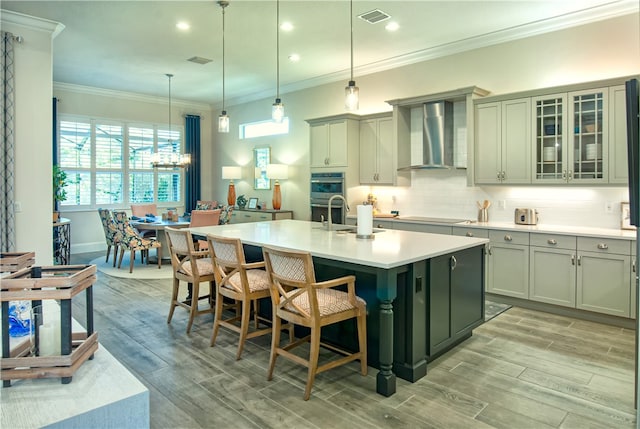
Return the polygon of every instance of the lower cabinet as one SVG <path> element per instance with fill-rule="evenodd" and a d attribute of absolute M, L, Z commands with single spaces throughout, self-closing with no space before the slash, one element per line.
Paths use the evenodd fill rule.
<path fill-rule="evenodd" d="M 497 230 L 491 230 L 489 234 L 490 242 L 488 249 L 487 266 L 487 292 L 514 297 L 525 299 L 529 299 L 529 233 Z"/>
<path fill-rule="evenodd" d="M 237 209 L 232 212 L 231 219 L 231 224 L 245 223 L 252 222 L 269 221 L 285 219 L 293 219 L 293 211 L 271 210 L 245 210 Z"/>
<path fill-rule="evenodd" d="M 396 221 L 395 225 L 395 229 L 402 230 L 419 232 L 439 234 L 452 235 L 452 226 L 419 223 L 405 222 Z"/>
<path fill-rule="evenodd" d="M 532 234 L 531 238 L 532 244 L 530 258 L 530 288 L 529 299 L 542 302 L 623 317 L 631 317 L 631 280 L 632 268 L 629 241 L 581 237 Z"/>
<path fill-rule="evenodd" d="M 469 329 L 482 324 L 484 319 L 484 274 L 483 269 L 484 245 L 429 259 L 429 289 L 427 294 L 429 314 L 428 345 L 428 355 L 431 360 L 449 346 L 469 336 Z"/>

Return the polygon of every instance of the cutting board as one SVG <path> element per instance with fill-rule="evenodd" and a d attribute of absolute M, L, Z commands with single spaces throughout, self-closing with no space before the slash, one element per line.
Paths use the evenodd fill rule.
<path fill-rule="evenodd" d="M 397 217 L 397 215 L 389 213 L 378 213 L 373 215 L 374 218 L 393 218 Z"/>

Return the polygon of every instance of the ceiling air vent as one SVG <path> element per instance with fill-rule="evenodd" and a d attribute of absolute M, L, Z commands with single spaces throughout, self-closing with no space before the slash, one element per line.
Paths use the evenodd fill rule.
<path fill-rule="evenodd" d="M 187 61 L 203 65 L 208 63 L 212 61 L 213 60 L 197 56 L 196 56 L 189 58 Z"/>
<path fill-rule="evenodd" d="M 376 9 L 371 11 L 358 15 L 358 17 L 372 24 L 380 22 L 390 18 L 390 16 L 384 12 L 378 9 Z"/>

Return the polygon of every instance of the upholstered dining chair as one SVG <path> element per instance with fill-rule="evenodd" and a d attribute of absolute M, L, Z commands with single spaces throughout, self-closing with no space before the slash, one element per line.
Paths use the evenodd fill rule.
<path fill-rule="evenodd" d="M 304 394 L 304 401 L 309 399 L 316 374 L 358 359 L 362 375 L 367 375 L 366 310 L 366 302 L 355 294 L 355 276 L 351 275 L 320 282 L 316 282 L 312 257 L 308 252 L 291 251 L 264 246 L 263 251 L 266 269 L 270 277 L 270 288 L 273 307 L 273 331 L 268 376 L 268 380 L 272 379 L 277 356 L 282 356 L 308 368 L 307 381 Z M 353 318 L 356 318 L 359 352 L 352 353 L 331 345 L 325 344 L 320 341 L 322 327 Z M 310 328 L 310 335 L 281 348 L 279 338 L 282 320 Z M 318 366 L 319 352 L 321 345 L 344 356 Z M 309 359 L 305 359 L 289 350 L 310 341 Z M 335 286 L 346 286 L 346 292 L 335 289 Z"/>
<path fill-rule="evenodd" d="M 219 225 L 220 219 L 221 209 L 216 209 L 214 210 L 195 210 L 191 212 L 190 227 L 206 226 Z M 197 240 L 196 242 L 198 245 L 198 250 L 204 250 L 208 249 L 208 245 L 206 240 Z"/>
<path fill-rule="evenodd" d="M 196 250 L 191 233 L 187 230 L 167 227 L 165 231 L 169 245 L 173 272 L 173 283 L 171 303 L 167 323 L 171 322 L 175 308 L 179 306 L 189 311 L 189 317 L 186 332 L 190 332 L 195 316 L 203 314 L 213 313 L 213 298 L 215 287 L 214 268 L 209 250 L 201 251 Z M 190 300 L 180 301 L 178 297 L 180 281 L 188 283 Z M 200 296 L 200 283 L 209 282 L 209 294 Z M 207 299 L 208 307 L 203 309 L 199 309 L 199 300 Z"/>
<path fill-rule="evenodd" d="M 208 235 L 207 239 L 214 265 L 216 284 L 215 310 L 213 330 L 210 345 L 214 347 L 220 326 L 222 326 L 239 334 L 239 338 L 236 359 L 240 359 L 246 340 L 252 338 L 271 333 L 271 327 L 259 329 L 260 320 L 271 324 L 271 320 L 261 318 L 258 313 L 257 300 L 270 297 L 270 284 L 268 275 L 264 268 L 264 262 L 246 263 L 243 247 L 240 239 L 230 238 Z M 241 303 L 241 312 L 232 317 L 223 319 L 223 302 L 225 297 Z M 252 305 L 254 317 L 254 330 L 249 332 Z"/>
<path fill-rule="evenodd" d="M 146 256 L 147 265 L 149 262 L 149 250 L 153 248 L 157 249 L 158 268 L 161 269 L 162 251 L 161 243 L 157 240 L 142 237 L 130 224 L 126 212 L 122 211 L 113 211 L 113 219 L 119 234 L 119 245 L 121 251 L 118 263 L 118 268 L 120 268 L 125 250 L 130 250 L 130 267 L 129 272 L 132 273 L 135 259 L 135 252 L 140 250 L 141 260 L 143 263 Z"/>
<path fill-rule="evenodd" d="M 194 210 L 213 210 L 218 208 L 218 201 L 216 200 L 197 200 L 196 206 Z"/>
<path fill-rule="evenodd" d="M 105 262 L 108 262 L 110 253 L 112 246 L 114 251 L 113 260 L 113 264 L 114 268 L 116 265 L 119 247 L 119 240 L 120 234 L 115 224 L 110 210 L 106 209 L 99 208 L 98 211 L 102 224 L 105 236 L 107 247 L 106 257 Z"/>
<path fill-rule="evenodd" d="M 157 204 L 153 203 L 147 204 L 131 204 L 132 216 L 143 218 L 148 215 L 157 216 Z"/>

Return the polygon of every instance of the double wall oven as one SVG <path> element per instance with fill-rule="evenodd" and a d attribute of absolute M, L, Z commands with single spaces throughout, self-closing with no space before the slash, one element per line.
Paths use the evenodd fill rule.
<path fill-rule="evenodd" d="M 311 220 L 320 222 L 328 219 L 328 207 L 329 199 L 336 194 L 346 198 L 345 178 L 343 172 L 323 172 L 321 173 L 311 173 L 310 188 L 310 198 Z M 336 199 L 332 200 L 332 223 L 344 224 L 346 219 L 346 210 L 343 199 Z"/>

